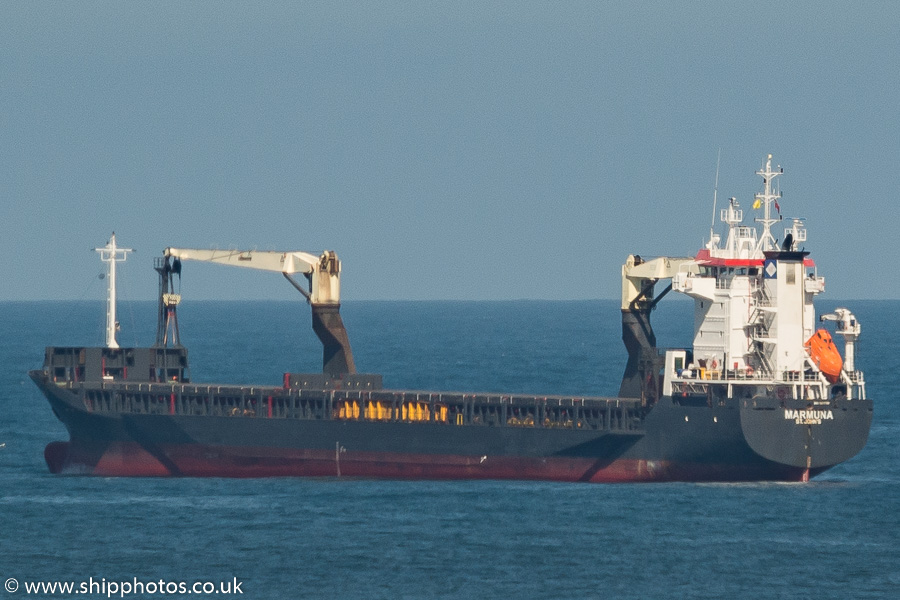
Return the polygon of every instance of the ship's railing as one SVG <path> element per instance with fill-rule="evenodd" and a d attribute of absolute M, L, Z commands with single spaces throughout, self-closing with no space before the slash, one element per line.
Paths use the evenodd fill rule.
<path fill-rule="evenodd" d="M 865 383 L 864 377 L 864 373 L 861 371 L 856 370 L 856 371 L 847 372 L 846 375 L 850 382 L 856 384 L 860 384 Z"/>
<path fill-rule="evenodd" d="M 744 386 L 752 386 L 764 385 L 767 392 L 771 392 L 780 399 L 795 398 L 817 400 L 825 400 L 829 394 L 829 388 L 819 381 L 811 382 L 807 381 L 785 382 L 775 381 L 771 379 L 762 380 L 750 379 L 734 380 L 721 379 L 717 380 L 680 380 L 671 381 L 673 397 L 686 396 L 708 396 L 711 391 L 719 390 L 720 395 L 726 394 L 732 397 L 741 394 L 737 391 Z"/>
<path fill-rule="evenodd" d="M 790 382 L 817 383 L 822 381 L 820 373 L 812 371 L 784 371 L 782 374 L 781 381 Z"/>
<path fill-rule="evenodd" d="M 783 371 L 780 378 L 775 378 L 772 374 L 762 370 L 755 370 L 751 368 L 737 369 L 717 369 L 696 368 L 681 370 L 675 373 L 672 379 L 672 383 L 701 381 L 708 382 L 778 382 L 821 383 L 818 373 L 811 371 L 802 372 L 798 371 Z"/>
<path fill-rule="evenodd" d="M 454 425 L 562 428 L 641 433 L 644 410 L 639 399 L 594 397 L 542 396 L 419 392 L 413 391 L 325 390 L 289 389 L 282 387 L 254 387 L 108 383 L 96 388 L 80 388 L 86 410 L 97 412 L 235 418 L 263 418 L 422 423 Z"/>
<path fill-rule="evenodd" d="M 687 369 L 677 371 L 673 377 L 673 383 L 680 381 L 684 382 L 701 381 L 724 381 L 747 380 L 754 380 L 771 379 L 766 374 L 750 369 L 728 370 L 701 368 Z"/>
<path fill-rule="evenodd" d="M 709 388 L 709 383 L 701 381 L 672 381 L 673 390 L 673 394 L 691 395 L 706 394 Z"/>

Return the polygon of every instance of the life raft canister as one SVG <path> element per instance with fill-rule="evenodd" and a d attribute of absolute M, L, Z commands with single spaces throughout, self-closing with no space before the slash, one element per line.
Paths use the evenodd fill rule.
<path fill-rule="evenodd" d="M 843 364 L 842 358 L 829 332 L 823 329 L 819 329 L 815 333 L 804 345 L 809 349 L 810 356 L 813 362 L 832 384 L 837 382 L 840 378 Z"/>

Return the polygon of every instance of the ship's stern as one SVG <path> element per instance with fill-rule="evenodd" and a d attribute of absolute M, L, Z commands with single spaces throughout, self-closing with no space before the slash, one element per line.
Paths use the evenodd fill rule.
<path fill-rule="evenodd" d="M 851 458 L 860 452 L 867 442 L 873 414 L 873 402 L 867 399 L 845 399 L 814 403 L 807 400 L 759 396 L 743 400 L 740 409 L 742 431 L 747 442 L 753 451 L 762 457 L 773 462 L 802 470 L 802 479 L 807 479 Z"/>

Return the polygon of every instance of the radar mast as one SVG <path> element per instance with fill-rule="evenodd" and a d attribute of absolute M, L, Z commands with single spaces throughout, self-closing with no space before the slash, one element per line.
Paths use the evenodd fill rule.
<path fill-rule="evenodd" d="M 777 201 L 781 198 L 780 192 L 773 191 L 772 180 L 783 172 L 783 168 L 778 167 L 779 171 L 772 171 L 772 154 L 768 154 L 765 169 L 755 173 L 763 177 L 764 185 L 764 192 L 755 194 L 754 209 L 762 205 L 763 211 L 763 217 L 754 220 L 763 225 L 763 231 L 759 241 L 757 252 L 758 254 L 763 252 L 777 249 L 776 241 L 771 232 L 771 226 L 781 220 L 780 209 Z M 772 217 L 771 206 L 774 202 L 779 218 Z"/>

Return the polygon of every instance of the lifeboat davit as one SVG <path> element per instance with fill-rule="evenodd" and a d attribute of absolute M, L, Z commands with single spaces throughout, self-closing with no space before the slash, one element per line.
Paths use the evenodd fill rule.
<path fill-rule="evenodd" d="M 823 329 L 819 329 L 815 333 L 804 345 L 809 349 L 810 356 L 813 362 L 831 383 L 835 383 L 839 380 L 843 365 L 843 360 L 829 332 Z"/>

